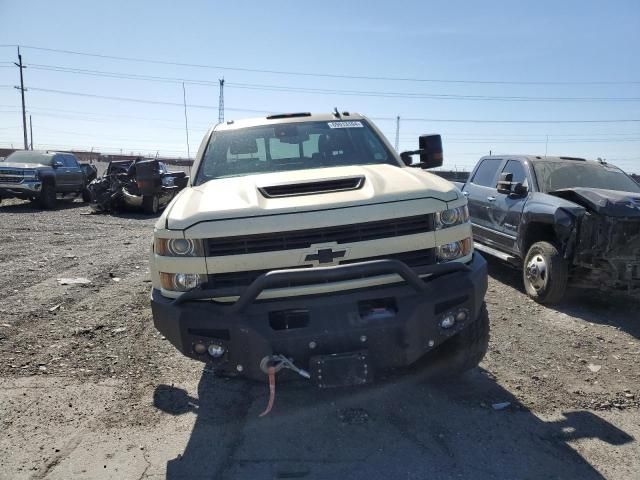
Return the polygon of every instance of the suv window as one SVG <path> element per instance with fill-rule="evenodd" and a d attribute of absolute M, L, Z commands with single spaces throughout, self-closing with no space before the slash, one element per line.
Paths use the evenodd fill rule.
<path fill-rule="evenodd" d="M 502 173 L 510 173 L 513 175 L 512 182 L 521 183 L 525 186 L 528 186 L 527 177 L 525 169 L 523 165 L 520 161 L 516 160 L 509 160 L 502 171 Z"/>
<path fill-rule="evenodd" d="M 495 179 L 497 171 L 499 167 L 502 162 L 502 159 L 484 159 L 477 169 L 471 182 L 477 185 L 492 187 L 496 187 Z"/>

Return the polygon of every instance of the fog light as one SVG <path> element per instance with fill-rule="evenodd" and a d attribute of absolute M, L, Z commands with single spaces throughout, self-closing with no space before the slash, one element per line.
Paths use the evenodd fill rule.
<path fill-rule="evenodd" d="M 194 345 L 194 349 L 195 353 L 199 354 L 203 354 L 207 351 L 207 347 L 202 343 L 197 343 Z"/>
<path fill-rule="evenodd" d="M 455 318 L 457 322 L 462 322 L 466 320 L 468 316 L 468 312 L 465 310 L 459 310 L 456 314 Z"/>
<path fill-rule="evenodd" d="M 437 247 L 437 257 L 439 261 L 444 262 L 458 259 L 459 258 L 464 257 L 470 254 L 472 250 L 472 241 L 470 237 L 461 240 L 442 245 Z"/>
<path fill-rule="evenodd" d="M 445 329 L 449 329 L 455 325 L 456 319 L 452 314 L 447 314 L 440 322 L 440 326 Z"/>
<path fill-rule="evenodd" d="M 210 356 L 214 358 L 218 358 L 222 356 L 225 352 L 225 348 L 221 345 L 217 344 L 210 344 L 207 350 Z"/>
<path fill-rule="evenodd" d="M 174 283 L 177 290 L 181 290 L 185 291 L 194 289 L 199 285 L 200 281 L 200 277 L 198 274 L 188 273 L 177 273 L 174 278 Z"/>

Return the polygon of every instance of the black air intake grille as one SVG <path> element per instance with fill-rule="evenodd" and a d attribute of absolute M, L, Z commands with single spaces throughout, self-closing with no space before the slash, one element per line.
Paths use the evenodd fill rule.
<path fill-rule="evenodd" d="M 340 244 L 403 236 L 432 231 L 433 227 L 433 214 L 423 215 L 380 221 L 313 229 L 242 236 L 211 238 L 206 241 L 209 256 L 223 256 L 298 249 L 307 248 L 314 244 L 330 242 L 336 242 Z"/>
<path fill-rule="evenodd" d="M 309 195 L 327 193 L 360 189 L 364 185 L 365 177 L 361 176 L 357 177 L 309 182 L 280 185 L 262 187 L 258 189 L 265 198 L 272 198 L 296 196 Z"/>
<path fill-rule="evenodd" d="M 205 288 L 220 290 L 223 289 L 234 289 L 234 291 L 228 291 L 228 295 L 240 294 L 242 289 L 247 287 L 256 279 L 263 274 L 273 270 L 292 268 L 308 268 L 312 265 L 284 267 L 275 269 L 234 272 L 212 274 L 208 275 L 208 283 Z M 421 267 L 435 264 L 436 260 L 435 253 L 435 249 L 425 249 L 421 250 L 413 251 L 352 260 L 346 260 L 339 263 L 342 265 L 368 261 L 372 260 L 389 259 L 399 260 L 405 263 L 410 267 L 417 269 Z M 305 285 L 305 283 L 295 282 L 288 282 L 279 286 L 279 288 L 287 288 Z M 363 278 L 361 275 L 353 279 Z M 314 285 L 319 282 L 313 282 Z"/>

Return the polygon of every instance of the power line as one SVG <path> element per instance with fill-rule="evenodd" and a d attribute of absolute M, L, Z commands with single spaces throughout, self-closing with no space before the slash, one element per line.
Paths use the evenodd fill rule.
<path fill-rule="evenodd" d="M 485 84 L 508 85 L 631 85 L 640 84 L 640 81 L 585 81 L 581 82 L 555 81 L 517 81 L 438 79 L 360 75 L 337 73 L 307 72 L 261 69 L 202 64 L 198 64 L 131 57 L 92 53 L 69 50 L 48 48 L 35 46 L 22 45 L 23 48 L 42 51 L 123 61 L 197 68 L 235 71 L 281 75 L 315 77 L 363 80 L 375 80 L 409 82 L 461 84 Z"/>
<path fill-rule="evenodd" d="M 503 123 L 507 124 L 511 123 L 516 124 L 543 124 L 547 123 L 551 124 L 588 123 L 638 123 L 640 120 L 634 119 L 584 120 L 586 119 L 572 120 L 496 120 L 474 119 L 443 119 L 421 118 L 407 118 L 403 117 L 403 121 L 414 122 L 467 123 Z M 181 103 L 125 97 L 119 97 L 76 92 L 61 90 L 30 87 L 30 91 L 37 91 L 49 93 L 96 98 L 100 99 L 140 103 L 184 107 Z M 264 114 L 269 114 L 274 111 L 230 108 L 226 110 Z M 192 108 L 215 110 L 216 107 L 208 105 L 189 104 L 188 106 Z M 373 120 L 386 121 L 390 120 L 395 121 L 397 117 L 369 117 Z"/>
<path fill-rule="evenodd" d="M 276 85 L 226 82 L 226 85 L 233 88 L 291 93 L 307 93 L 329 95 L 361 96 L 370 97 L 445 100 L 485 101 L 522 102 L 538 101 L 543 102 L 636 102 L 640 101 L 640 97 L 548 97 L 514 96 L 472 95 L 450 94 L 438 94 L 415 92 L 377 91 L 348 90 L 282 86 Z M 38 64 L 28 64 L 30 68 L 39 70 L 121 79 L 149 81 L 165 83 L 188 83 L 198 85 L 214 85 L 217 83 L 211 81 L 173 77 L 166 77 L 97 70 L 82 69 Z"/>
<path fill-rule="evenodd" d="M 622 119 L 600 120 L 586 120 L 582 119 L 578 120 L 496 120 L 474 119 L 446 119 L 424 118 L 408 118 L 402 117 L 402 120 L 406 122 L 417 122 L 450 123 L 484 123 L 507 124 L 550 124 L 591 123 L 638 123 L 640 120 L 636 119 Z M 369 117 L 370 119 L 378 121 L 395 121 L 395 117 Z"/>
<path fill-rule="evenodd" d="M 110 100 L 161 105 L 183 107 L 183 103 L 172 102 L 156 100 L 143 99 L 128 97 L 119 97 L 85 93 L 68 91 L 42 88 L 30 87 L 30 91 L 38 91 L 42 92 L 66 95 L 78 96 Z M 247 109 L 227 108 L 227 110 L 243 112 L 266 114 L 273 113 L 272 111 L 257 110 Z M 216 110 L 215 106 L 192 104 L 187 104 L 188 107 L 194 108 Z"/>

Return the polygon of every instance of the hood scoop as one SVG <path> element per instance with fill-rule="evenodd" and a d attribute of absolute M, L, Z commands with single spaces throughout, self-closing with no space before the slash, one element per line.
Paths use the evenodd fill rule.
<path fill-rule="evenodd" d="M 365 182 L 365 176 L 352 177 L 326 180 L 319 180 L 304 182 L 259 187 L 258 189 L 265 198 L 272 198 L 289 197 L 320 194 L 354 190 L 362 188 Z"/>

